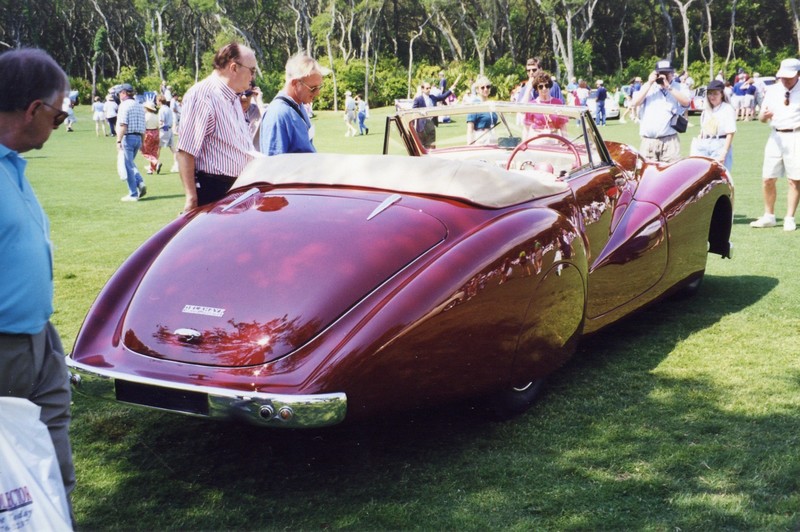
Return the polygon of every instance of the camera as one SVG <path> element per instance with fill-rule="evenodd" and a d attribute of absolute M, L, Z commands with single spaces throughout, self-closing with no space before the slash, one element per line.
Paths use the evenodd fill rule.
<path fill-rule="evenodd" d="M 656 79 L 656 83 L 663 86 L 665 84 L 666 80 L 665 76 L 661 75 L 659 75 Z"/>

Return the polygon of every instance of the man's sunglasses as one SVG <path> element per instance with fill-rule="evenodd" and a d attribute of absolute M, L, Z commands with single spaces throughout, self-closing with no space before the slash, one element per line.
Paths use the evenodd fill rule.
<path fill-rule="evenodd" d="M 311 93 L 315 93 L 321 90 L 322 86 L 323 85 L 310 86 L 307 84 L 302 80 L 298 80 L 301 84 L 305 86 Z"/>
<path fill-rule="evenodd" d="M 62 124 L 70 114 L 45 102 L 41 101 L 42 104 L 58 112 L 53 118 L 53 127 L 56 128 Z"/>

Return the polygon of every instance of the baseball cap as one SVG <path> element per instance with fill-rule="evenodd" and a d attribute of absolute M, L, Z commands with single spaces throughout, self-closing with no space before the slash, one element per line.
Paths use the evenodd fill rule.
<path fill-rule="evenodd" d="M 792 78 L 796 77 L 800 68 L 800 60 L 793 58 L 788 59 L 781 60 L 780 68 L 776 74 L 776 78 Z"/>
<path fill-rule="evenodd" d="M 707 86 L 707 91 L 715 90 L 724 91 L 725 85 L 722 81 L 718 80 L 712 80 Z"/>
<path fill-rule="evenodd" d="M 671 62 L 667 59 L 662 59 L 657 62 L 655 68 L 656 72 L 674 72 Z"/>

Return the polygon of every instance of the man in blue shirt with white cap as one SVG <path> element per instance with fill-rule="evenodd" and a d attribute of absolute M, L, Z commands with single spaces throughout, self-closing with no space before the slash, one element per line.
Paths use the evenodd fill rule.
<path fill-rule="evenodd" d="M 639 108 L 640 130 L 641 141 L 640 151 L 647 160 L 670 163 L 680 160 L 680 140 L 673 126 L 678 116 L 682 116 L 685 110 L 690 104 L 691 94 L 675 77 L 675 72 L 669 60 L 664 59 L 658 61 L 654 70 L 638 92 L 634 95 L 630 105 Z"/>

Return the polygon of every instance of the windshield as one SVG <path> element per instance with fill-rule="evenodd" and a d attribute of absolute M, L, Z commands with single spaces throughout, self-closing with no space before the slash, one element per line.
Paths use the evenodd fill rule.
<path fill-rule="evenodd" d="M 557 105 L 528 105 L 503 102 L 485 102 L 480 104 L 450 106 L 400 112 L 395 120 L 390 121 L 384 153 L 420 155 L 490 164 L 511 170 L 522 170 L 533 167 L 550 168 L 557 177 L 568 177 L 582 168 L 595 167 L 608 162 L 608 156 L 604 146 L 600 145 L 599 134 L 593 124 L 584 121 L 583 109 Z"/>

